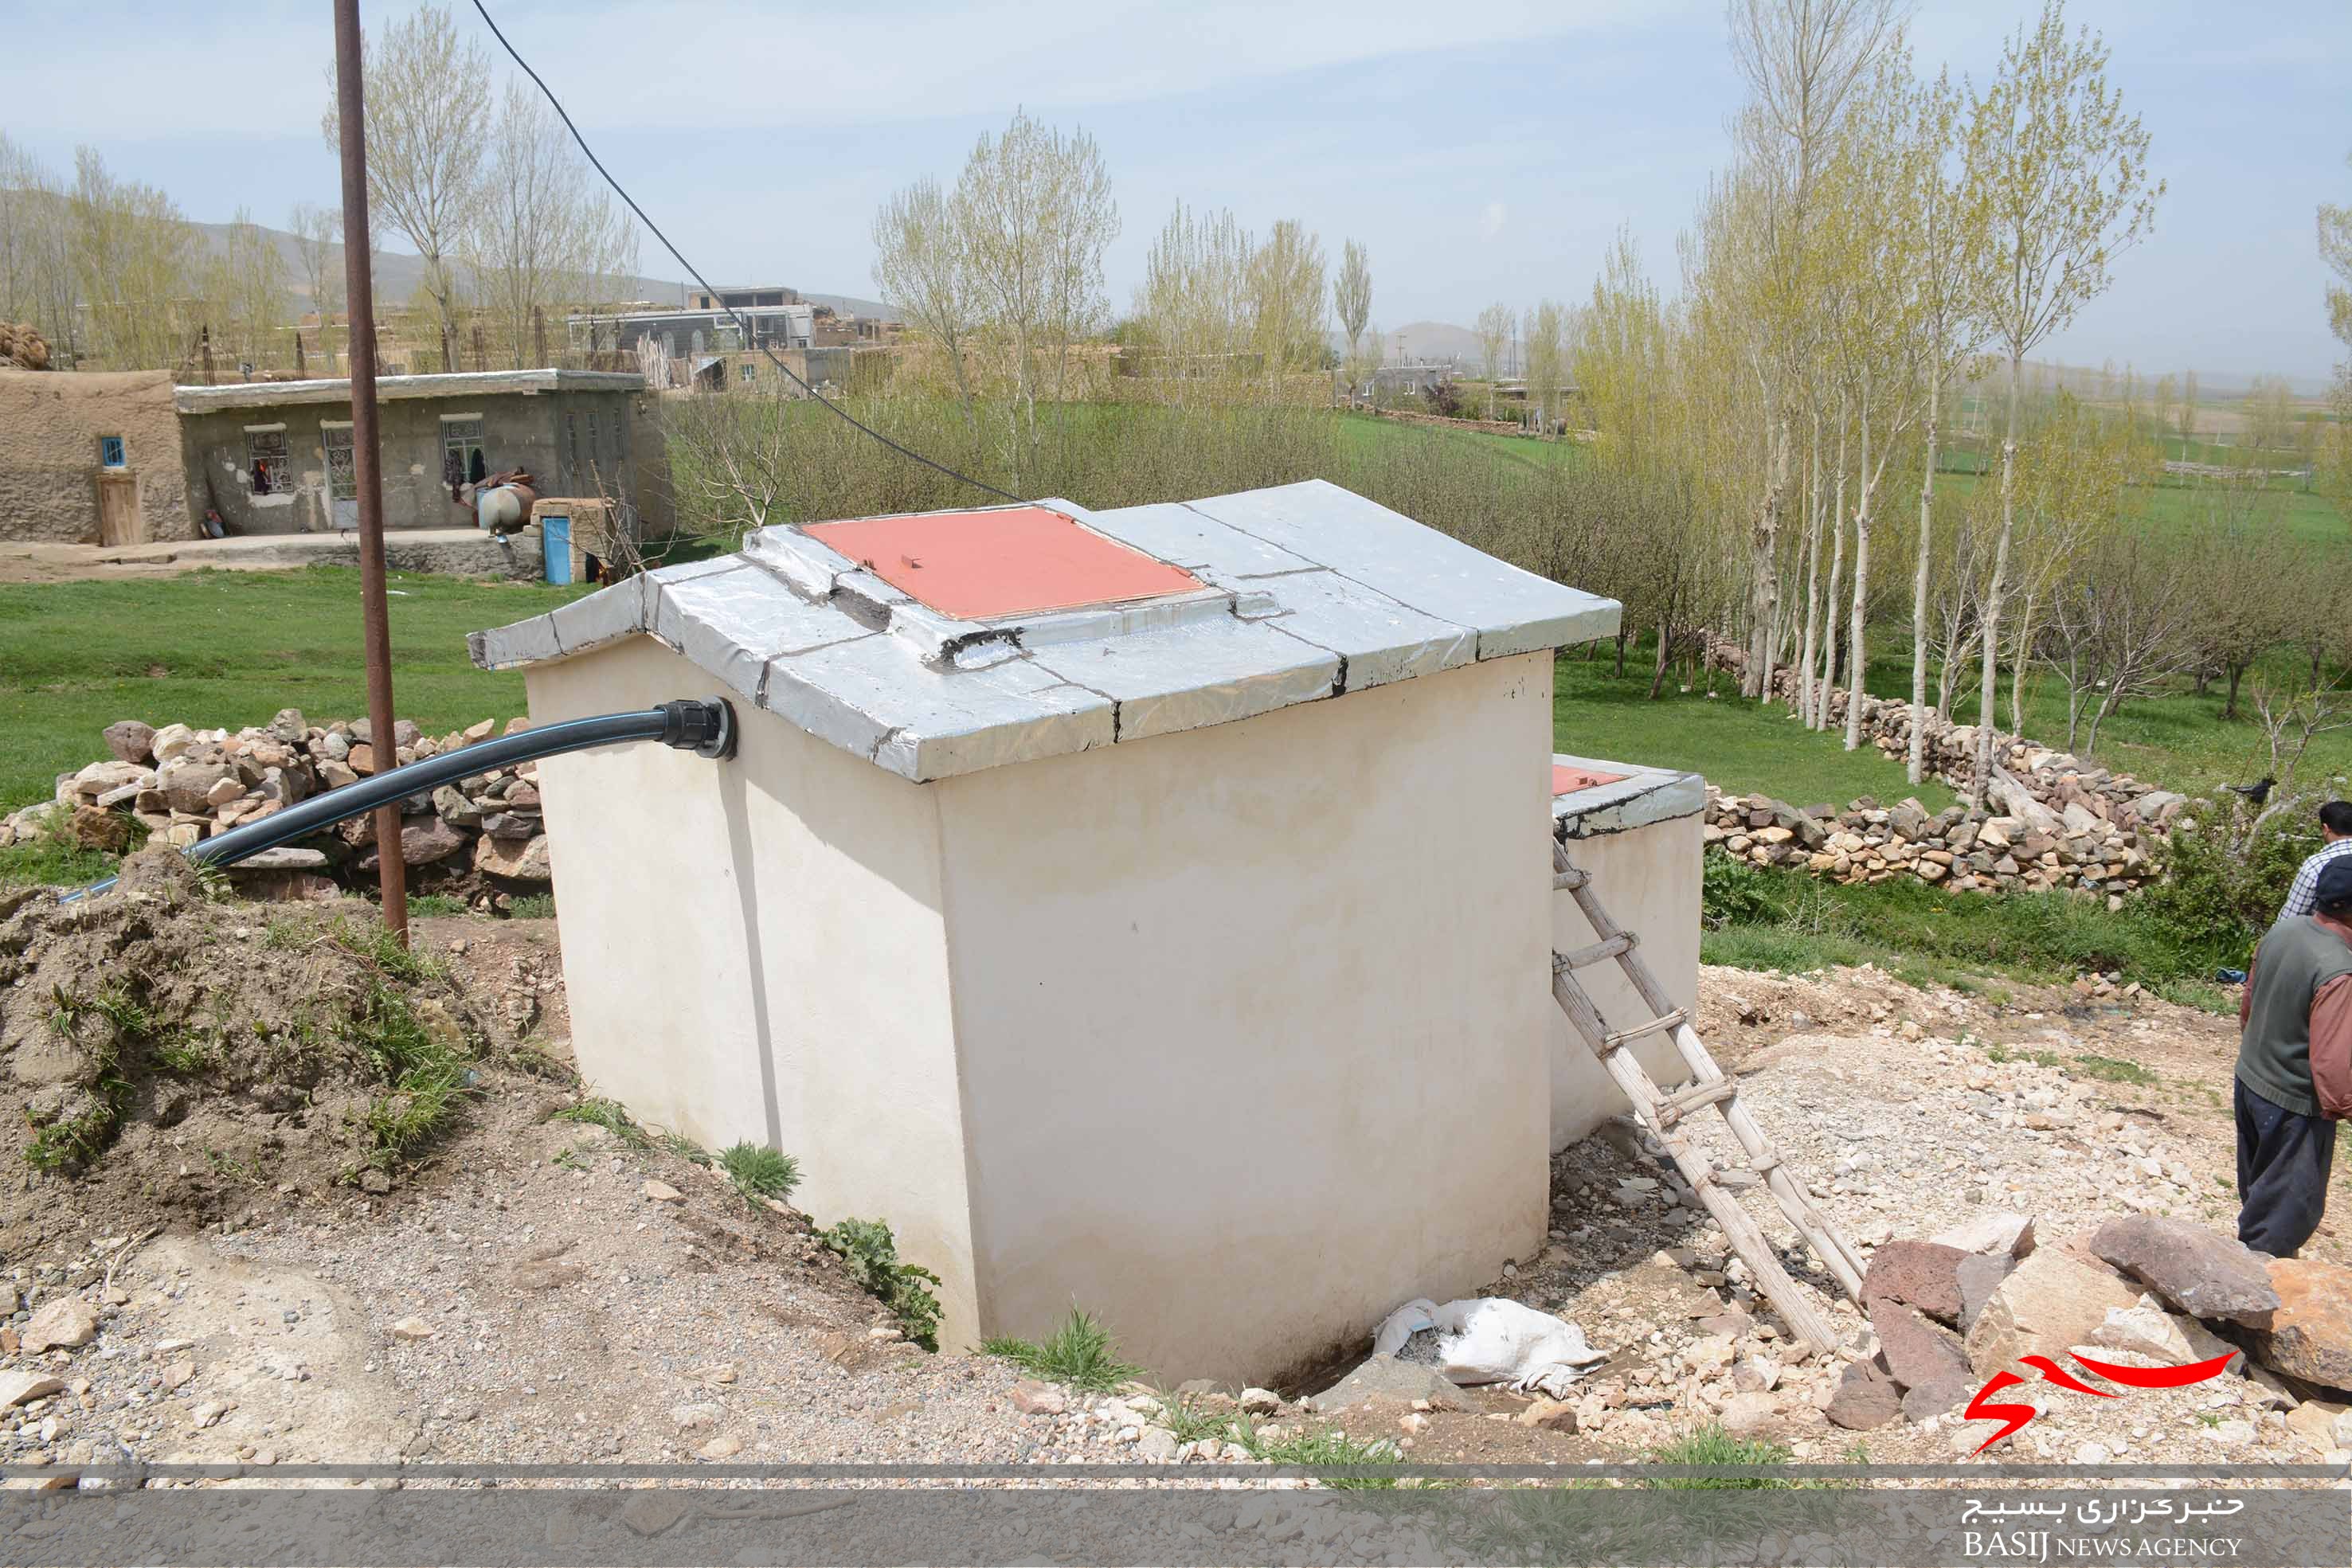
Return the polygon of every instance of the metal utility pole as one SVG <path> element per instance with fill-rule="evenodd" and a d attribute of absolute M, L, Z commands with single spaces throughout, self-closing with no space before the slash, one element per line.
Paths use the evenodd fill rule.
<path fill-rule="evenodd" d="M 398 765 L 385 579 L 383 524 L 366 168 L 362 32 L 357 0 L 334 0 L 334 16 L 343 224 L 347 281 L 348 348 L 371 754 L 379 771 Z M 397 942 L 407 946 L 407 904 L 399 802 L 381 807 L 373 816 L 383 918 Z"/>

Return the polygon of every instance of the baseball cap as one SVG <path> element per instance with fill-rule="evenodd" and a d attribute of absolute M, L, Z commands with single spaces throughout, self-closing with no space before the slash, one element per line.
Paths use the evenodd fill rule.
<path fill-rule="evenodd" d="M 2326 862 L 2322 867 L 2316 880 L 2315 894 L 2316 903 L 2323 907 L 2352 904 L 2352 857 L 2337 856 Z"/>

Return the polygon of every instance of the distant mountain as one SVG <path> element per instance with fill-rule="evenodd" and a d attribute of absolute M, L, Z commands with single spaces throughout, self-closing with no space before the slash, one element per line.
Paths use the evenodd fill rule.
<path fill-rule="evenodd" d="M 827 306 L 840 315 L 862 317 L 895 318 L 898 313 L 883 302 L 849 296 L 816 293 L 803 290 L 802 298 L 810 304 Z"/>
<path fill-rule="evenodd" d="M 386 305 L 406 303 L 421 284 L 424 277 L 424 259 L 412 254 L 380 250 L 377 254 L 373 284 L 379 301 Z M 278 253 L 284 264 L 289 291 L 305 305 L 309 304 L 310 287 L 297 235 L 257 224 L 258 229 Z M 684 304 L 685 285 L 639 276 L 625 282 L 632 298 L 674 307 Z M 199 224 L 195 225 L 211 252 L 218 255 L 227 249 L 234 225 Z"/>

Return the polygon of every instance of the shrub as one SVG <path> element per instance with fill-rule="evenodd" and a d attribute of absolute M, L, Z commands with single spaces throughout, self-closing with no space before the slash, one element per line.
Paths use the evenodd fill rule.
<path fill-rule="evenodd" d="M 2318 847 L 2318 840 L 2298 827 L 2280 827 L 2274 823 L 2258 834 L 2243 852 L 2234 851 L 2221 832 L 2179 831 L 2173 833 L 2163 875 L 2140 896 L 2140 910 L 2177 945 L 2200 956 L 2202 968 L 2244 967 L 2245 959 L 2276 915 L 2302 859 Z"/>
<path fill-rule="evenodd" d="M 796 1160 L 778 1151 L 746 1141 L 738 1143 L 719 1154 L 718 1165 L 747 1199 L 765 1197 L 782 1200 L 797 1186 L 800 1176 Z"/>
<path fill-rule="evenodd" d="M 1748 862 L 1711 850 L 1703 858 L 1702 912 L 1704 925 L 1710 929 L 1721 929 L 1728 925 L 1759 923 L 1775 913 L 1774 888 L 1766 871 Z"/>
<path fill-rule="evenodd" d="M 820 1241 L 842 1257 L 854 1281 L 890 1308 L 909 1341 L 935 1352 L 941 1308 L 933 1287 L 940 1282 L 938 1276 L 926 1269 L 898 1260 L 894 1238 L 887 1221 L 849 1218 L 816 1233 Z"/>

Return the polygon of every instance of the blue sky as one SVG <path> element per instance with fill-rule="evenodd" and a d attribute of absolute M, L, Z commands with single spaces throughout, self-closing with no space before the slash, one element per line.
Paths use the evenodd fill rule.
<path fill-rule="evenodd" d="M 711 277 L 871 296 L 869 218 L 889 190 L 926 172 L 951 178 L 975 137 L 1019 107 L 1096 135 L 1111 168 L 1126 228 L 1108 263 L 1114 304 L 1125 305 L 1150 240 L 1175 202 L 1230 206 L 1249 227 L 1301 217 L 1333 252 L 1350 235 L 1370 247 L 1377 321 L 1469 320 L 1485 303 L 1584 296 L 1611 235 L 1626 224 L 1662 273 L 1706 174 L 1727 159 L 1724 120 L 1738 100 L 1717 5 L 1584 3 L 1208 0 L 1176 5 L 1082 0 L 877 7 L 496 2 L 493 14 L 566 100 L 609 165 Z M 2338 354 L 2325 328 L 2314 204 L 2352 199 L 2352 7 L 2335 3 L 2224 7 L 2156 0 L 2076 0 L 2068 16 L 2106 35 L 2114 79 L 2153 133 L 2155 169 L 2170 183 L 2152 239 L 2115 264 L 2116 284 L 2049 352 L 2071 362 L 2323 378 Z M 219 222 L 241 204 L 280 227 L 294 201 L 336 199 L 334 157 L 316 133 L 332 50 L 325 3 L 33 6 L 0 0 L 14 53 L 41 68 L 13 71 L 0 128 L 65 168 L 78 141 L 96 146 L 120 173 L 164 185 L 191 217 Z M 1920 64 L 1985 77 L 2027 3 L 1930 3 L 1912 24 Z M 644 271 L 677 275 L 648 240 Z"/>

